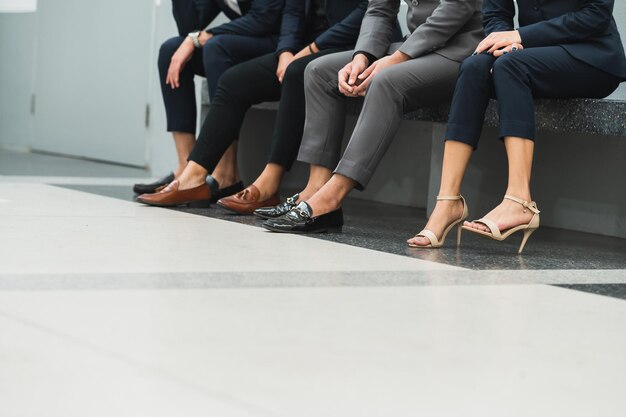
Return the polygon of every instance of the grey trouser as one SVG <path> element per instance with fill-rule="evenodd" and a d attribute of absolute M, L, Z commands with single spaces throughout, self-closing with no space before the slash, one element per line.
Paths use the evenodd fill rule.
<path fill-rule="evenodd" d="M 390 67 L 377 74 L 369 85 L 360 115 L 343 157 L 340 155 L 345 123 L 347 97 L 338 92 L 338 71 L 351 61 L 354 51 L 348 51 L 328 55 L 312 61 L 307 67 L 305 73 L 306 119 L 302 143 L 298 155 L 300 161 L 325 167 L 356 181 L 358 190 L 365 188 L 394 137 L 404 114 L 415 110 L 420 107 L 446 102 L 451 99 L 460 63 L 433 53 Z M 399 44 L 393 44 L 389 51 L 395 51 Z"/>

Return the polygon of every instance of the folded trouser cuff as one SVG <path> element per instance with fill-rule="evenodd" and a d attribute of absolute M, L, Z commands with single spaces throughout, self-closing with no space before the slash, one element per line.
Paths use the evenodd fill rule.
<path fill-rule="evenodd" d="M 340 161 L 333 173 L 342 175 L 356 181 L 356 186 L 354 187 L 362 192 L 368 184 L 371 179 L 373 172 L 364 165 L 353 161 L 347 160 L 345 158 Z"/>
<path fill-rule="evenodd" d="M 445 139 L 455 141 L 461 142 L 469 145 L 476 149 L 479 141 L 482 129 L 478 129 L 466 125 L 453 123 L 448 123 L 445 134 Z"/>
<path fill-rule="evenodd" d="M 337 165 L 337 155 L 333 152 L 328 152 L 304 146 L 301 146 L 298 155 L 297 160 L 308 164 L 321 166 L 333 170 Z"/>
<path fill-rule="evenodd" d="M 502 120 L 501 119 L 499 133 L 501 141 L 506 137 L 517 137 L 531 140 L 535 141 L 535 131 L 536 131 L 534 123 L 530 123 L 522 121 L 510 120 Z"/>

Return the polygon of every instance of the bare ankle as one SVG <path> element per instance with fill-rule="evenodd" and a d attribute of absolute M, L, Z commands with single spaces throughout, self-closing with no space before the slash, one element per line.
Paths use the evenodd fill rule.
<path fill-rule="evenodd" d="M 517 198 L 527 201 L 532 201 L 530 190 L 526 188 L 517 188 L 509 187 L 506 191 L 505 195 L 510 195 Z"/>
<path fill-rule="evenodd" d="M 320 185 L 319 187 L 307 185 L 307 187 L 299 193 L 299 201 L 304 201 L 308 200 L 314 196 L 322 187 Z"/>

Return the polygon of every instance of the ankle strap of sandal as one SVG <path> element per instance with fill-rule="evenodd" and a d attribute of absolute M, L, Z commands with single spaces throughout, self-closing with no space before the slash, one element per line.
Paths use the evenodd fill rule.
<path fill-rule="evenodd" d="M 442 196 L 438 195 L 436 198 L 437 201 L 449 200 L 452 201 L 461 200 L 462 198 L 462 196 L 461 195 L 455 196 Z"/>
<path fill-rule="evenodd" d="M 536 214 L 539 214 L 540 212 L 537 207 L 535 202 L 534 201 L 528 202 L 526 201 L 510 195 L 505 195 L 504 198 L 515 202 L 523 206 L 524 207 L 524 211 L 529 210 Z"/>

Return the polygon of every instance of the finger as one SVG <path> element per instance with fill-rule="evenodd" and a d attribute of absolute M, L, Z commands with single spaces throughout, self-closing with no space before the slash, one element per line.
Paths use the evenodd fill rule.
<path fill-rule="evenodd" d="M 348 69 L 345 67 L 338 72 L 338 81 L 343 81 L 347 83 L 347 82 L 349 78 L 349 69 Z"/>
<path fill-rule="evenodd" d="M 356 66 L 352 66 L 349 77 L 348 84 L 352 86 L 356 83 L 357 78 L 359 74 L 357 69 Z"/>
<path fill-rule="evenodd" d="M 367 79 L 371 74 L 374 71 L 375 67 L 374 65 L 373 65 L 364 70 L 358 77 L 361 80 Z"/>
<path fill-rule="evenodd" d="M 362 81 L 362 83 L 354 90 L 354 94 L 358 94 L 359 95 L 364 94 L 369 84 L 374 76 L 375 76 L 376 72 L 372 72 L 369 77 Z"/>
<path fill-rule="evenodd" d="M 488 51 L 488 53 L 492 53 L 495 51 L 499 49 L 502 49 L 510 45 L 510 43 L 506 41 L 499 41 L 492 45 L 492 46 Z"/>
<path fill-rule="evenodd" d="M 493 44 L 493 42 L 491 39 L 487 38 L 486 39 L 480 42 L 475 51 L 476 54 L 479 54 L 490 48 Z"/>
<path fill-rule="evenodd" d="M 502 55 L 507 53 L 508 52 L 504 49 L 500 49 L 493 52 L 493 56 L 497 58 L 498 57 L 502 56 Z"/>
<path fill-rule="evenodd" d="M 340 91 L 343 90 L 342 93 L 346 94 L 347 93 L 351 93 L 353 89 L 353 88 L 348 82 L 348 74 L 344 72 L 343 76 L 338 77 L 340 78 L 338 83 Z"/>

